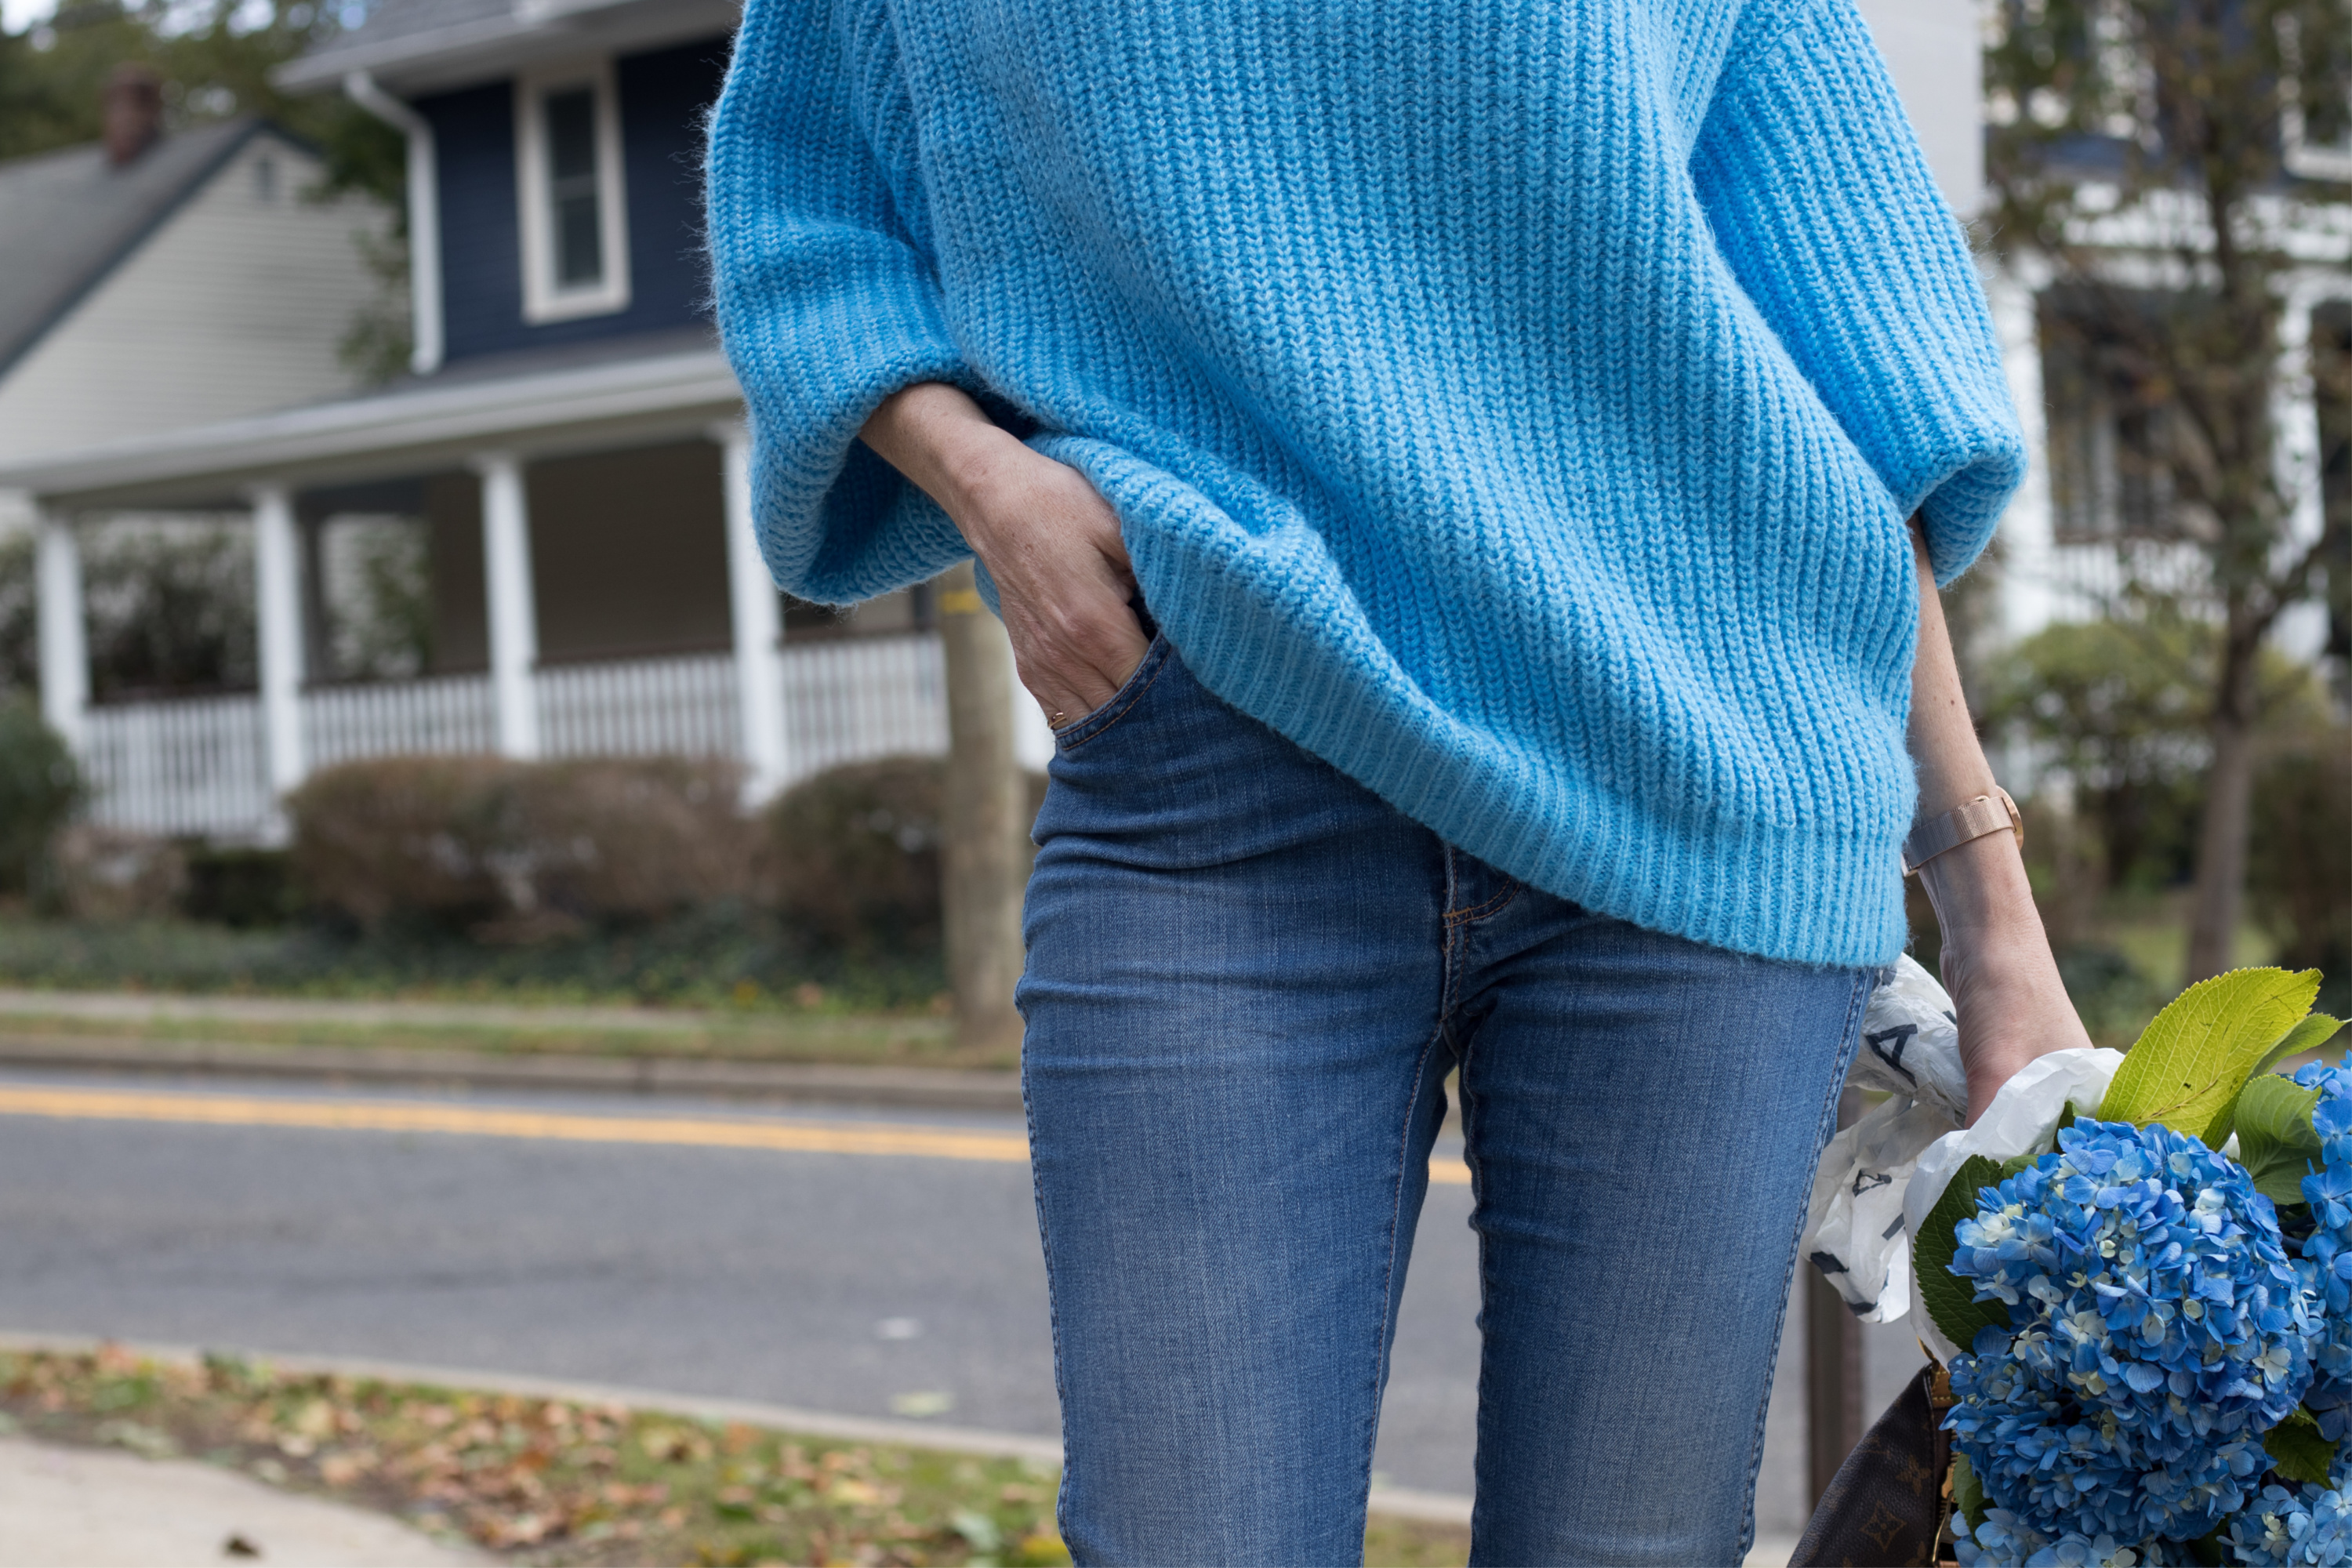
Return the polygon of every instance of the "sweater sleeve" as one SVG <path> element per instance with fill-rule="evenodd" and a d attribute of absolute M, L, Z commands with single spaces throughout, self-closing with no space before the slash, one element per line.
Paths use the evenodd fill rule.
<path fill-rule="evenodd" d="M 749 0 L 722 93 L 710 121 L 708 153 L 708 233 L 718 326 L 745 399 L 751 430 L 753 511 L 763 555 L 781 587 L 815 602 L 850 602 L 926 578 L 970 552 L 946 517 L 856 437 L 867 417 L 891 393 L 929 379 L 977 387 L 949 332 L 933 263 L 874 151 L 877 143 L 911 155 L 913 121 L 891 57 L 888 18 L 879 5 L 848 0 Z"/>
<path fill-rule="evenodd" d="M 1732 60 L 1693 151 L 1692 173 L 1724 259 L 1763 318 L 1883 481 L 1903 515 L 1923 514 L 1937 583 L 1958 577 L 1983 550 L 2027 464 L 1990 316 L 1962 227 L 1940 195 L 1873 40 L 1850 0 L 1803 0 L 1790 21 L 1755 55 Z"/>

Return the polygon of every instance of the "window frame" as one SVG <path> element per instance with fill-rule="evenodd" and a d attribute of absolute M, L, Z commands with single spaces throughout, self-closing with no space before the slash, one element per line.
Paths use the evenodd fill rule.
<path fill-rule="evenodd" d="M 626 310 L 631 299 L 626 197 L 618 96 L 612 59 L 603 57 L 542 67 L 516 77 L 514 109 L 524 320 L 535 325 L 615 313 Z M 554 200 L 545 115 L 549 97 L 584 87 L 593 94 L 598 226 L 604 274 L 593 285 L 563 287 L 557 279 Z"/>
<path fill-rule="evenodd" d="M 2111 544 L 2119 541 L 2169 542 L 2191 535 L 2190 506 L 2177 494 L 2172 459 L 2167 454 L 2175 411 L 2162 405 L 2134 407 L 2131 391 L 2111 356 L 2115 339 L 2104 306 L 2119 302 L 2131 309 L 2147 297 L 2147 290 L 2126 289 L 2105 300 L 2094 292 L 2060 286 L 2042 290 L 2036 297 L 2035 348 L 2043 389 L 2045 459 L 2053 542 L 2060 545 Z"/>
<path fill-rule="evenodd" d="M 2278 18 L 2282 74 L 2279 85 L 2280 129 L 2283 162 L 2288 174 L 2310 179 L 2336 182 L 2352 181 L 2352 128 L 2348 128 L 2344 141 L 2320 143 L 2307 139 L 2299 37 L 2294 16 Z M 2352 0 L 2336 0 L 2346 12 L 2345 24 L 2352 26 Z M 2352 83 L 2347 83 L 2347 94 L 2352 94 Z"/>

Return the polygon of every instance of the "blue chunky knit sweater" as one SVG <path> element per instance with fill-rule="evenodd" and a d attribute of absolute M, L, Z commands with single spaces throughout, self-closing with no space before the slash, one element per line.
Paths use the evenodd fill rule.
<path fill-rule="evenodd" d="M 1726 948 L 1819 964 L 1887 962 L 1905 940 L 1897 850 L 1916 799 L 1905 736 L 1917 609 L 1905 519 L 1923 512 L 1939 578 L 1963 571 L 1986 542 L 2025 459 L 1972 261 L 1849 0 L 751 0 L 709 140 L 709 232 L 720 327 L 749 402 L 761 540 L 781 584 L 813 600 L 848 602 L 926 578 L 969 553 L 950 521 L 855 438 L 887 395 L 926 378 L 962 384 L 1042 452 L 1079 468 L 1117 510 L 1149 605 L 1190 668 L 1212 689 L 1495 867 L 1601 912 Z"/>

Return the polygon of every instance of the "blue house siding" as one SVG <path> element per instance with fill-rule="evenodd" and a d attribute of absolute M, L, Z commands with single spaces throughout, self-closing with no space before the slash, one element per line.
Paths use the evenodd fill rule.
<path fill-rule="evenodd" d="M 450 360 L 685 327 L 705 319 L 701 253 L 700 122 L 719 90 L 730 46 L 723 37 L 616 59 L 630 251 L 631 300 L 627 309 L 610 314 L 533 326 L 523 320 L 512 84 L 506 82 L 421 99 L 415 106 L 435 125 L 440 184 L 446 359 Z"/>

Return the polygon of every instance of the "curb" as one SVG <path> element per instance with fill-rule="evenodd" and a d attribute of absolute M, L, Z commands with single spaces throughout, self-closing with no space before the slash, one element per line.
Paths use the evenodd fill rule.
<path fill-rule="evenodd" d="M 283 1079 L 310 1081 L 757 1099 L 1018 1113 L 1023 1108 L 1018 1075 L 1009 1071 L 745 1061 L 695 1058 L 515 1054 L 360 1047 L 278 1047 L 202 1041 L 151 1041 L 0 1033 L 0 1068 Z"/>
<path fill-rule="evenodd" d="M 209 1353 L 233 1353 L 286 1373 L 422 1384 L 468 1393 L 520 1395 L 761 1426 L 820 1438 L 890 1444 L 987 1458 L 1017 1458 L 1060 1466 L 1062 1447 L 1055 1438 L 887 1418 L 838 1415 L 768 1403 L 369 1359 L 271 1353 L 214 1346 Z M 196 1364 L 207 1352 L 197 1347 L 26 1332 L 0 1332 L 0 1352 L 89 1354 L 106 1343 L 158 1363 Z M 1472 1499 L 1455 1494 L 1374 1486 L 1369 1510 L 1392 1519 L 1465 1526 L 1471 1521 Z"/>

